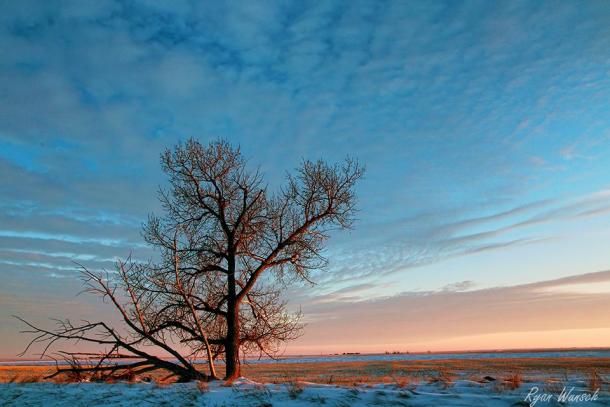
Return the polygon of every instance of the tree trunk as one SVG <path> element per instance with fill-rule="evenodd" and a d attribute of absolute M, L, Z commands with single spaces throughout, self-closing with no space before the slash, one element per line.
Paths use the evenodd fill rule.
<path fill-rule="evenodd" d="M 240 335 L 239 316 L 239 305 L 237 302 L 237 298 L 235 276 L 231 269 L 234 264 L 229 264 L 228 286 L 227 317 L 227 333 L 225 347 L 225 355 L 226 371 L 225 380 L 231 381 L 241 376 L 240 367 L 240 361 L 239 350 L 240 344 L 239 339 Z"/>
<path fill-rule="evenodd" d="M 225 347 L 226 371 L 226 380 L 233 380 L 241 376 L 240 367 L 239 342 L 239 336 L 240 332 L 238 314 L 239 316 L 238 306 L 234 306 L 233 311 L 229 311 L 227 321 L 228 324 L 227 329 L 227 341 Z"/>

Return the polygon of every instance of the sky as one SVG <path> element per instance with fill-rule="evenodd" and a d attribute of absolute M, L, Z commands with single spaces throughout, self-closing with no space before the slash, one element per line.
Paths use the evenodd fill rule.
<path fill-rule="evenodd" d="M 610 2 L 450 1 L 201 2 L 189 1 L 12 1 L 3 2 L 0 24 L 0 340 L 0 357 L 14 357 L 23 347 L 25 338 L 13 313 L 46 324 L 49 317 L 98 318 L 111 314 L 108 307 L 82 294 L 74 260 L 94 269 L 112 269 L 116 258 L 154 256 L 139 234 L 149 212 L 160 213 L 156 190 L 165 183 L 158 158 L 163 149 L 193 136 L 204 143 L 221 137 L 240 147 L 252 165 L 260 167 L 273 190 L 303 158 L 338 161 L 347 155 L 357 158 L 368 170 L 357 189 L 359 211 L 353 231 L 333 234 L 326 251 L 330 266 L 314 274 L 315 285 L 297 284 L 286 291 L 291 309 L 302 309 L 307 325 L 303 338 L 286 345 L 286 353 L 369 352 L 591 346 L 610 346 L 610 195 Z"/>

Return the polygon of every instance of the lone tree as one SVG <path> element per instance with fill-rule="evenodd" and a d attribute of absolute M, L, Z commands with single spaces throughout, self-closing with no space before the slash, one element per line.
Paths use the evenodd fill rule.
<path fill-rule="evenodd" d="M 182 380 L 205 377 L 194 366 L 193 359 L 204 355 L 208 361 L 210 378 L 216 378 L 214 359 L 223 357 L 226 367 L 226 380 L 232 380 L 240 375 L 240 351 L 275 356 L 282 342 L 299 336 L 302 328 L 298 315 L 289 315 L 281 298 L 281 291 L 292 278 L 310 281 L 310 271 L 324 267 L 326 260 L 321 253 L 330 230 L 350 227 L 355 213 L 355 184 L 363 174 L 363 168 L 349 158 L 341 165 L 329 165 L 321 161 L 304 161 L 294 175 L 288 175 L 286 185 L 270 195 L 259 172 L 249 170 L 240 150 L 223 141 L 213 142 L 205 146 L 191 139 L 164 152 L 161 158 L 163 169 L 169 178 L 169 188 L 159 193 L 164 212 L 163 216 L 150 216 L 143 230 L 144 239 L 160 251 L 160 261 L 144 264 L 128 261 L 117 264 L 118 276 L 97 274 L 82 268 L 88 290 L 109 299 L 119 312 L 125 325 L 121 331 L 103 322 L 74 325 L 68 321 L 60 321 L 57 329 L 50 331 L 28 324 L 38 336 L 32 342 L 46 342 L 47 347 L 59 340 L 78 340 L 106 346 L 98 363 L 86 368 L 99 372 L 106 370 L 112 373 L 129 368 L 136 373 L 161 368 L 168 370 Z M 120 365 L 102 362 L 114 357 L 138 357 L 138 362 Z M 176 360 L 170 361 L 151 355 L 150 346 L 161 349 Z M 57 372 L 83 370 L 82 366 L 72 366 Z M 79 354 L 64 352 L 74 360 Z"/>

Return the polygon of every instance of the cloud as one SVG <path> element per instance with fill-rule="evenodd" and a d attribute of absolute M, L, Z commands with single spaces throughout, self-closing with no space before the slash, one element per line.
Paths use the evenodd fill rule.
<path fill-rule="evenodd" d="M 431 344 L 444 341 L 445 350 L 451 350 L 451 338 L 491 336 L 485 345 L 489 349 L 497 348 L 493 341 L 501 333 L 553 331 L 567 329 L 609 329 L 610 325 L 605 311 L 610 304 L 610 291 L 578 291 L 557 289 L 561 287 L 576 287 L 582 284 L 601 283 L 608 285 L 610 281 L 610 270 L 529 284 L 473 290 L 469 282 L 457 284 L 449 289 L 429 292 L 406 292 L 398 295 L 367 301 L 355 301 L 313 302 L 301 304 L 301 308 L 308 321 L 306 335 L 293 345 L 294 349 L 303 349 L 310 346 L 330 352 L 341 351 L 345 349 L 363 351 L 384 351 L 389 346 L 399 346 L 401 350 L 426 350 L 425 343 Z M 565 343 L 561 346 L 580 346 L 575 343 Z M 413 349 L 416 343 L 420 348 Z"/>
<path fill-rule="evenodd" d="M 409 269 L 442 261 L 450 258 L 525 245 L 540 244 L 562 237 L 558 232 L 541 232 L 540 225 L 576 224 L 585 217 L 603 216 L 609 212 L 610 198 L 606 189 L 580 196 L 540 200 L 499 211 L 472 217 L 450 213 L 430 213 L 397 221 L 363 225 L 338 244 L 336 250 L 328 252 L 331 262 L 329 269 L 319 274 L 318 280 L 322 285 L 330 283 L 344 283 L 357 278 L 379 277 L 403 273 Z"/>
<path fill-rule="evenodd" d="M 462 282 L 458 282 L 446 285 L 447 286 L 443 287 L 443 291 L 464 291 L 472 289 L 475 285 L 475 283 L 471 281 L 460 281 Z"/>

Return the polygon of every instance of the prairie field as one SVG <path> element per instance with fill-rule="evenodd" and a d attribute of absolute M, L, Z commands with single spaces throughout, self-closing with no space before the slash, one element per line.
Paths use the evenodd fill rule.
<path fill-rule="evenodd" d="M 585 377 L 594 373 L 610 376 L 610 358 L 563 357 L 559 358 L 527 358 L 456 359 L 385 361 L 348 362 L 342 361 L 307 363 L 271 363 L 244 364 L 242 374 L 253 381 L 264 383 L 280 383 L 302 381 L 323 384 L 350 385 L 357 384 L 391 383 L 410 380 L 415 381 L 430 380 L 439 377 L 479 380 L 486 376 L 501 379 L 518 374 L 524 379 L 535 380 L 543 378 L 557 378 L 575 376 Z M 35 365 L 17 366 L 6 365 L 0 367 L 0 383 L 14 382 L 65 381 L 61 376 L 49 380 L 43 379 L 56 371 L 55 366 L 41 366 Z M 168 374 L 162 370 L 144 375 L 148 380 L 161 381 Z M 223 366 L 218 365 L 219 374 L 224 374 Z"/>
<path fill-rule="evenodd" d="M 162 371 L 124 380 L 92 383 L 88 378 L 70 379 L 60 376 L 50 380 L 43 378 L 55 372 L 55 366 L 0 366 L 0 402 L 4 406 L 40 405 L 51 406 L 76 405 L 99 405 L 128 406 L 149 403 L 153 405 L 229 406 L 236 405 L 259 406 L 307 406 L 326 405 L 349 406 L 431 406 L 436 405 L 459 406 L 512 406 L 559 405 L 563 396 L 567 400 L 585 401 L 587 406 L 610 406 L 610 358 L 565 357 L 561 358 L 530 358 L 456 359 L 348 362 L 344 361 L 297 363 L 265 363 L 244 365 L 243 372 L 244 377 L 228 385 L 222 381 L 212 382 L 172 383 Z"/>

